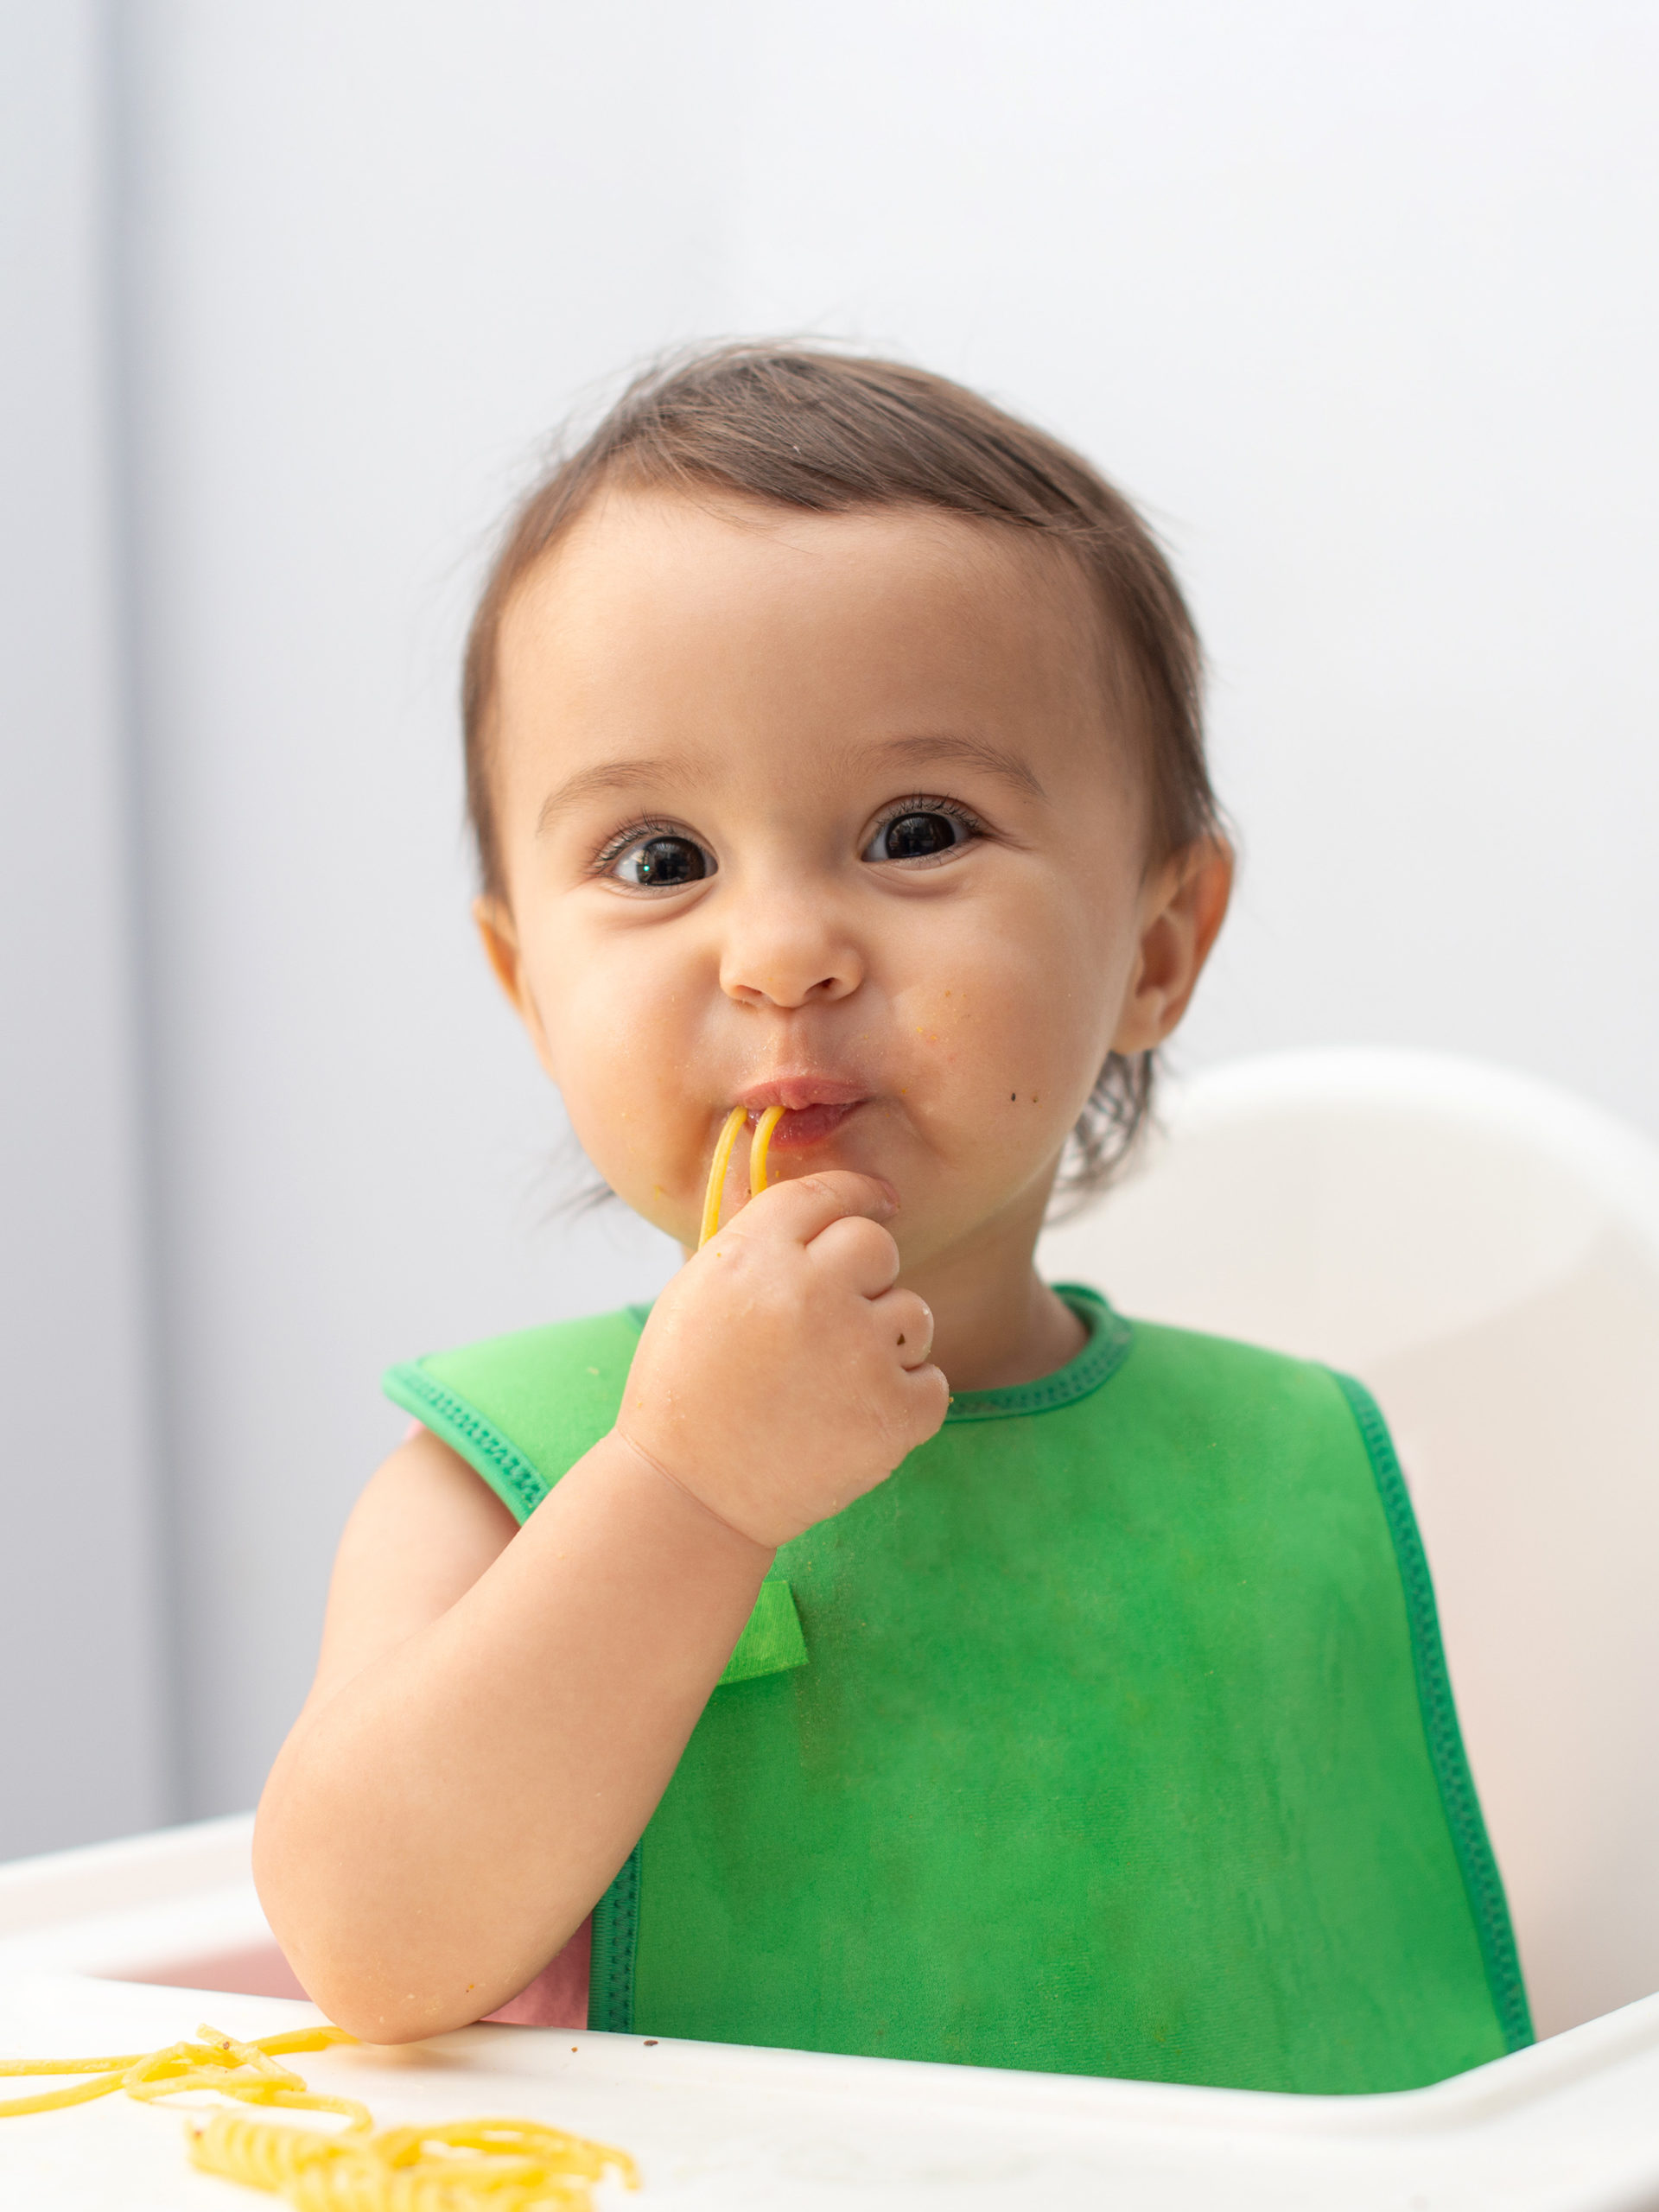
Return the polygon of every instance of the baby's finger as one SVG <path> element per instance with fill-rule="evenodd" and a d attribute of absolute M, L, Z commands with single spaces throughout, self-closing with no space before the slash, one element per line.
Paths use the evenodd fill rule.
<path fill-rule="evenodd" d="M 829 1268 L 846 1287 L 874 1300 L 890 1290 L 899 1270 L 898 1249 L 890 1233 L 877 1222 L 861 1216 L 848 1215 L 830 1223 L 806 1247 L 809 1260 L 817 1267 Z"/>
<path fill-rule="evenodd" d="M 906 1372 L 898 1381 L 903 1393 L 908 1424 L 911 1450 L 929 1439 L 943 1426 L 951 1401 L 949 1382 L 939 1367 L 928 1363 Z"/>
<path fill-rule="evenodd" d="M 880 1336 L 893 1344 L 902 1367 L 911 1371 L 927 1364 L 932 1348 L 934 1325 L 931 1311 L 916 1293 L 907 1290 L 891 1289 L 872 1300 L 872 1310 Z"/>
<path fill-rule="evenodd" d="M 889 1218 L 897 1210 L 897 1198 L 883 1182 L 848 1170 L 829 1170 L 773 1185 L 752 1199 L 737 1217 L 733 1226 L 746 1234 L 780 1235 L 802 1244 L 809 1243 L 833 1222 L 854 1215 L 880 1222 Z"/>

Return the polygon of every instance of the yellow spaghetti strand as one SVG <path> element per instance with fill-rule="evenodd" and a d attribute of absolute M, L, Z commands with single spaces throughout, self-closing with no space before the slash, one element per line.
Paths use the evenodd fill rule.
<path fill-rule="evenodd" d="M 253 2121 L 226 2110 L 190 2137 L 189 2156 L 199 2169 L 285 2198 L 301 2212 L 591 2212 L 591 2184 L 613 2170 L 631 2190 L 639 2186 L 638 2169 L 626 2152 L 531 2121 L 488 2119 L 393 2128 L 366 2136 L 351 2133 L 333 2137 Z"/>
<path fill-rule="evenodd" d="M 188 2089 L 211 2089 L 250 2102 L 290 2105 L 344 2112 L 358 2127 L 372 2125 L 367 2108 L 353 2101 L 313 2097 L 300 2076 L 274 2063 L 274 2053 L 318 2050 L 354 2039 L 330 2026 L 308 2028 L 242 2044 L 204 2024 L 196 2043 L 181 2042 L 149 2054 L 59 2061 L 0 2060 L 0 2075 L 95 2074 L 98 2078 L 38 2094 L 0 2102 L 0 2118 L 61 2108 L 120 2090 L 140 2101 L 149 2101 Z"/>
<path fill-rule="evenodd" d="M 333 2139 L 313 2131 L 256 2121 L 229 2109 L 218 2112 L 204 2127 L 191 2132 L 187 2144 L 191 2162 L 200 2170 L 274 2194 L 283 2193 L 306 2164 L 327 2160 L 334 2149 Z"/>
<path fill-rule="evenodd" d="M 16 2116 L 66 2107 L 112 2093 L 123 2086 L 121 2072 L 108 2068 L 96 2078 L 53 2091 L 0 2101 L 0 2117 Z M 55 2063 L 29 2069 L 43 2073 L 54 2074 L 71 2070 L 66 2064 Z M 21 2071 L 16 2066 L 8 2070 Z"/>
<path fill-rule="evenodd" d="M 707 1185 L 699 1238 L 699 1249 L 713 1236 L 719 1229 L 721 1205 L 725 1179 L 737 1134 L 747 1121 L 747 1109 L 734 1105 L 727 1117 L 715 1146 Z"/>
<path fill-rule="evenodd" d="M 259 2038 L 249 2048 L 273 2056 L 318 2051 L 337 2044 L 354 2043 L 356 2039 L 344 2031 L 331 2024 L 324 2024 L 291 2031 Z"/>
<path fill-rule="evenodd" d="M 537 2122 L 486 2118 L 374 2131 L 371 2113 L 358 2101 L 315 2094 L 276 2056 L 355 2041 L 341 2030 L 321 2025 L 242 2043 L 204 2024 L 196 2041 L 181 2041 L 145 2055 L 83 2059 L 0 2061 L 4 2075 L 82 2075 L 70 2088 L 0 2104 L 0 2114 L 53 2109 L 120 2090 L 143 2102 L 191 2091 L 209 2090 L 247 2104 L 340 2113 L 349 2124 L 333 2134 L 251 2118 L 224 2107 L 188 2133 L 188 2155 L 199 2170 L 283 2197 L 297 2212 L 593 2212 L 592 2184 L 613 2171 L 632 2190 L 639 2187 L 639 2170 L 626 2152 Z"/>
<path fill-rule="evenodd" d="M 747 1120 L 747 1109 L 735 1105 L 730 1109 L 716 1141 L 707 1185 L 699 1237 L 699 1249 L 709 1241 L 720 1226 L 721 1207 L 726 1178 L 737 1135 Z M 752 1143 L 749 1168 L 750 1196 L 757 1195 L 768 1186 L 767 1160 L 772 1138 L 786 1109 L 778 1104 L 766 1109 L 760 1118 Z"/>
<path fill-rule="evenodd" d="M 767 1160 L 772 1138 L 785 1110 L 782 1106 L 774 1105 L 766 1109 L 760 1119 L 752 1145 L 749 1172 L 751 1196 L 758 1195 L 768 1186 Z"/>

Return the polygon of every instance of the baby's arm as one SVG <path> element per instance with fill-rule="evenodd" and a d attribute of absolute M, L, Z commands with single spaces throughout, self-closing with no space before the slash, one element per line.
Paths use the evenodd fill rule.
<path fill-rule="evenodd" d="M 779 1185 L 756 1199 L 675 1278 L 646 1325 L 615 1428 L 569 1471 L 521 1530 L 463 1463 L 430 1437 L 402 1446 L 370 1483 L 341 1542 L 316 1685 L 267 1785 L 256 1836 L 256 1874 L 272 1924 L 308 1989 L 333 2018 L 372 2041 L 406 2040 L 479 2018 L 520 1990 L 581 1923 L 642 1831 L 747 1618 L 777 1546 L 876 1484 L 944 1419 L 944 1378 L 926 1363 L 931 1323 L 919 1299 L 891 1287 L 898 1268 L 880 1185 L 835 1173 Z"/>

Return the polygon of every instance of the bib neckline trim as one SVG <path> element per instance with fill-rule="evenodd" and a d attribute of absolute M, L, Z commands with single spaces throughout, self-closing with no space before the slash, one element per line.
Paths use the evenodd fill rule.
<path fill-rule="evenodd" d="M 1077 1316 L 1090 1333 L 1086 1344 L 1071 1361 L 1048 1375 L 1021 1384 L 988 1389 L 953 1393 L 946 1417 L 947 1422 L 990 1420 L 1020 1416 L 1057 1409 L 1088 1395 L 1105 1383 L 1122 1365 L 1133 1346 L 1133 1325 L 1090 1286 L 1058 1282 L 1052 1287 Z"/>
<path fill-rule="evenodd" d="M 1078 1317 L 1090 1334 L 1084 1345 L 1071 1360 L 1051 1374 L 1019 1385 L 952 1394 L 945 1421 L 950 1422 L 1012 1418 L 1057 1409 L 1086 1396 L 1108 1382 L 1123 1363 L 1134 1344 L 1133 1324 L 1114 1309 L 1102 1294 L 1089 1285 L 1058 1281 L 1051 1286 Z M 636 1326 L 642 1329 L 652 1310 L 649 1301 L 626 1308 Z"/>

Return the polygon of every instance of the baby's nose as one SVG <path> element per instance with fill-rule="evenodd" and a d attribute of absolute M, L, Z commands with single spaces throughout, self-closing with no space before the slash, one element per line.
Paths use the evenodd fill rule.
<path fill-rule="evenodd" d="M 721 988 L 737 1001 L 791 1009 L 816 1002 L 831 1002 L 848 996 L 862 979 L 864 963 L 850 932 L 842 926 L 832 899 L 799 893 L 760 896 L 731 912 L 721 964 Z"/>

